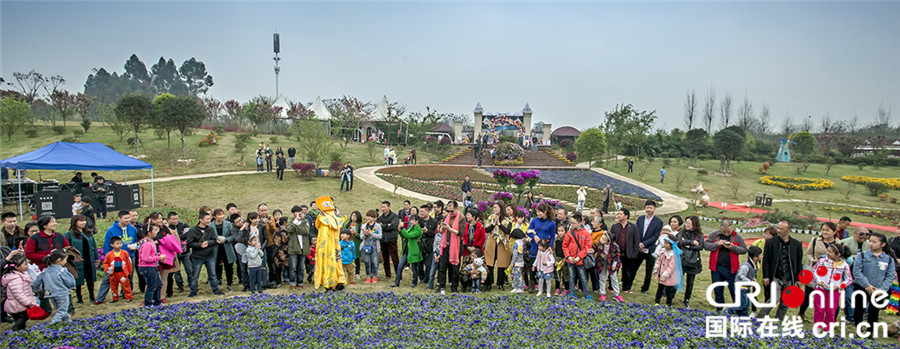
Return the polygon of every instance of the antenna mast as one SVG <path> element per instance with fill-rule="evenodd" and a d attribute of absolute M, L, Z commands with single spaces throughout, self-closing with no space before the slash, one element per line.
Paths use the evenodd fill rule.
<path fill-rule="evenodd" d="M 279 95 L 278 76 L 280 72 L 279 61 L 282 59 L 278 55 L 280 52 L 280 34 L 276 32 L 273 36 L 275 57 L 273 59 L 275 62 L 275 68 L 274 66 L 275 73 L 276 93 L 275 98 L 277 99 Z"/>

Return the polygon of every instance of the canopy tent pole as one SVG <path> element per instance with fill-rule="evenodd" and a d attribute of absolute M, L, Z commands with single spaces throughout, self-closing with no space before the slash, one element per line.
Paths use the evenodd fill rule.
<path fill-rule="evenodd" d="M 151 207 L 155 207 L 155 197 L 154 190 L 153 173 L 153 169 L 152 166 L 150 170 L 151 180 Z"/>
<path fill-rule="evenodd" d="M 127 175 L 127 170 L 124 170 L 125 174 L 125 183 L 123 184 L 127 185 L 127 180 L 128 182 Z"/>
<path fill-rule="evenodd" d="M 21 192 L 22 194 L 21 181 L 22 181 L 21 176 L 21 171 L 18 169 L 16 169 L 18 181 L 18 194 L 19 198 L 18 202 L 19 210 L 19 218 L 20 220 L 24 220 L 23 216 L 22 205 L 22 197 Z"/>

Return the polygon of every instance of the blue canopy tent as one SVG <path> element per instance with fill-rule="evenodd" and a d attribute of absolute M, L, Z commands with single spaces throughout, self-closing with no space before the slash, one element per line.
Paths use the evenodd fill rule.
<path fill-rule="evenodd" d="M 153 183 L 153 169 L 151 164 L 128 156 L 118 152 L 101 143 L 77 143 L 55 142 L 37 150 L 6 159 L 0 161 L 0 167 L 18 170 L 36 169 L 59 170 L 85 170 L 114 171 L 146 169 L 150 169 L 151 187 L 151 205 L 155 207 L 155 201 Z M 22 215 L 21 184 L 22 180 L 20 172 L 16 170 L 19 182 L 19 207 L 20 219 Z"/>

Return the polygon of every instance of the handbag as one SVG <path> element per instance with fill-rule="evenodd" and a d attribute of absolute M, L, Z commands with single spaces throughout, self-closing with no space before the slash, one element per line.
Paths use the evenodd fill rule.
<path fill-rule="evenodd" d="M 583 265 L 583 267 L 587 269 L 591 269 L 595 267 L 596 266 L 596 262 L 595 257 L 593 254 L 589 254 L 584 258 L 582 259 Z M 571 232 L 574 239 L 579 250 L 581 250 L 580 243 L 578 240 L 577 236 L 575 236 L 574 232 Z"/>
<path fill-rule="evenodd" d="M 373 250 L 372 246 L 364 246 L 362 250 L 363 253 L 366 254 L 372 254 Z"/>
<path fill-rule="evenodd" d="M 28 318 L 31 320 L 43 320 L 49 317 L 51 315 L 50 314 L 38 306 L 32 306 L 26 310 Z"/>

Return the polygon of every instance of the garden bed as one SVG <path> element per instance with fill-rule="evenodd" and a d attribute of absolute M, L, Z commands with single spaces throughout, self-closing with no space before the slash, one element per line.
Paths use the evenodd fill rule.
<path fill-rule="evenodd" d="M 0 341 L 0 346 L 12 348 L 50 348 L 65 346 L 84 348 L 121 347 L 218 348 L 335 347 L 422 348 L 448 347 L 469 348 L 566 348 L 570 346 L 612 348 L 632 347 L 741 348 L 777 347 L 888 348 L 873 341 L 841 339 L 814 339 L 808 332 L 803 339 L 790 337 L 760 338 L 754 331 L 746 338 L 706 338 L 705 316 L 715 315 L 705 311 L 612 302 L 590 302 L 567 298 L 537 299 L 521 296 L 508 296 L 484 298 L 468 296 L 397 295 L 392 293 L 351 294 L 353 293 L 310 293 L 286 296 L 258 295 L 192 303 L 182 303 L 153 308 L 137 308 L 56 325 L 40 324 L 12 336 L 8 331 Z"/>
<path fill-rule="evenodd" d="M 585 186 L 589 188 L 601 189 L 605 188 L 606 184 L 610 184 L 614 192 L 626 196 L 630 196 L 661 201 L 660 197 L 646 189 L 590 170 L 541 170 L 540 184 L 561 184 L 568 185 Z M 511 169 L 507 169 L 512 172 L 521 172 L 525 170 Z M 487 171 L 491 172 L 495 170 L 494 168 L 486 168 Z"/>
<path fill-rule="evenodd" d="M 424 180 L 453 180 L 462 181 L 468 175 L 472 181 L 484 181 L 494 183 L 494 179 L 489 175 L 482 172 L 477 171 L 471 167 L 461 166 L 420 165 L 404 166 L 388 167 L 377 170 L 375 174 L 386 174 L 397 175 L 409 178 Z"/>

